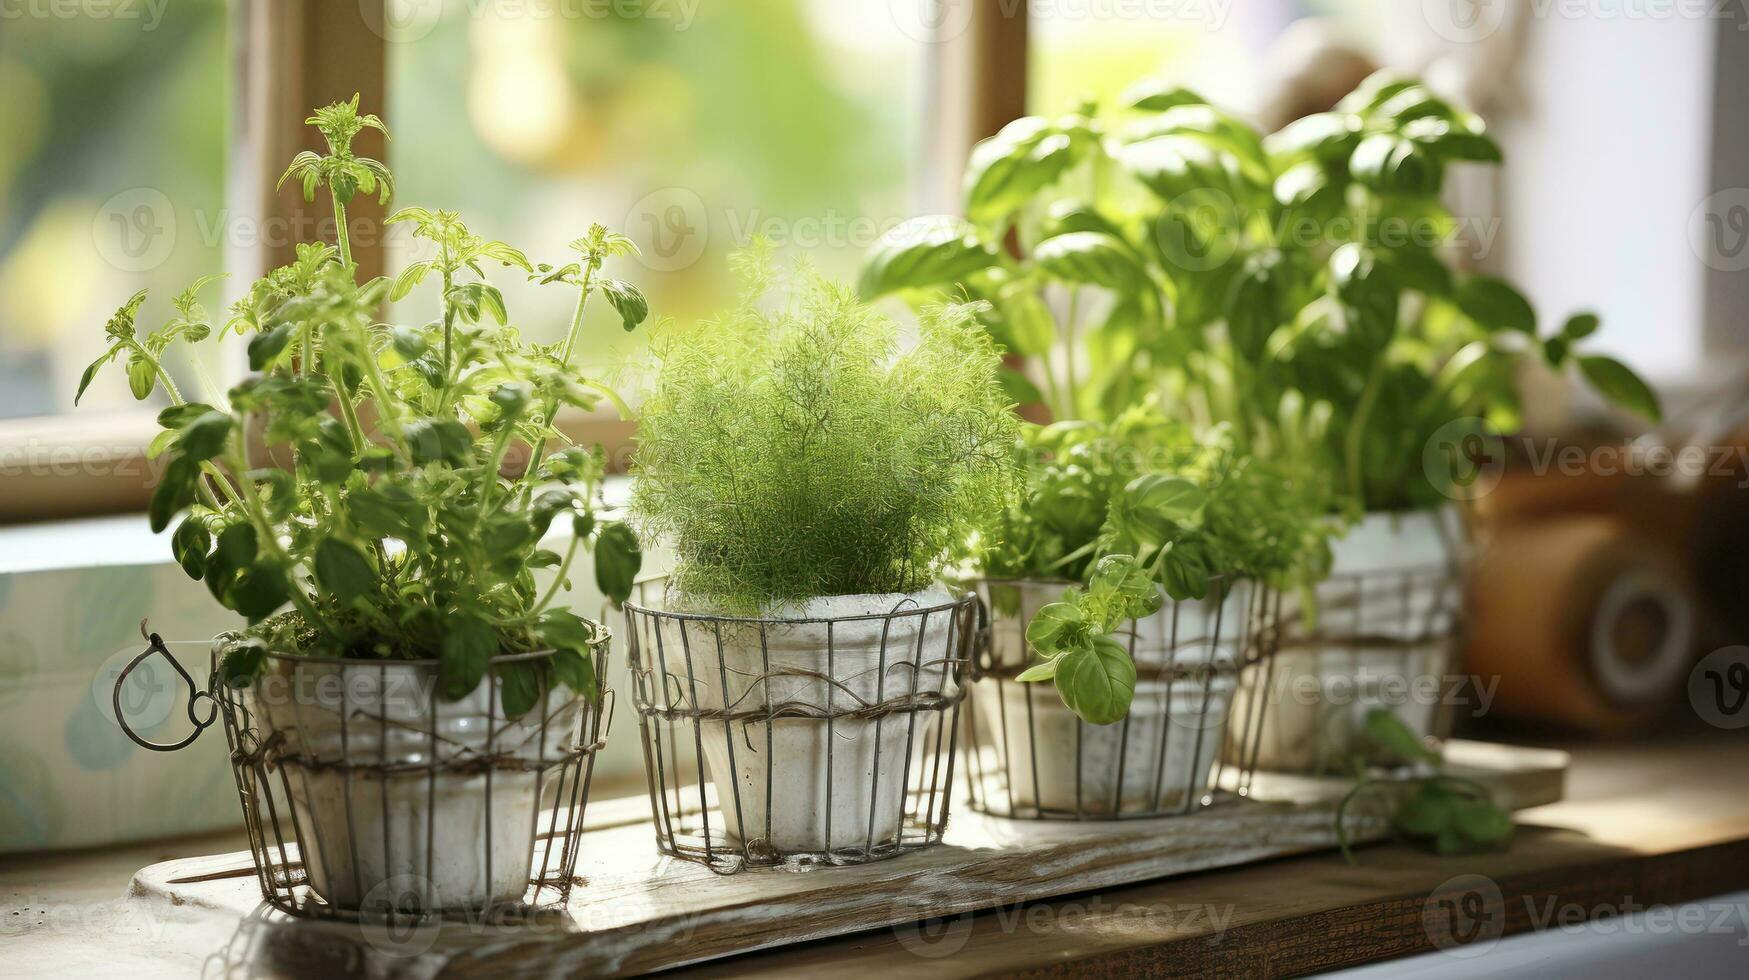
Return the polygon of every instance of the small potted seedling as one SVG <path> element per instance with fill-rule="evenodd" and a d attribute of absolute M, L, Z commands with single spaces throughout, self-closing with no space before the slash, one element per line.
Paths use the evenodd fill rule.
<path fill-rule="evenodd" d="M 357 98 L 318 110 L 310 120 L 327 142 L 327 154 L 300 153 L 285 175 L 310 197 L 326 186 L 339 220 L 337 244 L 299 244 L 294 262 L 253 283 L 218 326 L 196 297 L 206 278 L 174 299 L 175 317 L 155 331 L 137 325 L 146 294 L 135 295 L 106 325 L 110 347 L 81 380 L 81 392 L 103 365 L 123 361 L 136 398 L 167 397 L 150 453 L 166 465 L 148 509 L 154 531 L 175 527 L 170 546 L 182 567 L 247 624 L 217 643 L 212 697 L 221 705 L 267 898 L 292 912 L 308 908 L 290 889 L 303 879 L 331 909 L 429 913 L 519 901 L 529 886 L 542 797 L 568 814 L 580 797 L 599 724 L 606 631 L 557 603 L 578 553 L 593 551 L 598 585 L 616 600 L 628 596 L 640 553 L 628 528 L 597 519 L 601 455 L 571 444 L 553 423 L 560 407 L 593 407 L 603 389 L 574 367 L 586 302 L 599 295 L 616 308 L 628 330 L 645 317 L 645 302 L 632 285 L 602 275 L 604 263 L 632 246 L 598 225 L 574 243 L 575 260 L 557 269 L 533 266 L 518 249 L 472 235 L 454 213 L 410 208 L 396 214 L 431 251 L 395 279 L 358 280 L 344 214 L 357 193 L 389 198 L 392 178 L 382 164 L 352 153 L 355 134 L 382 121 L 357 112 Z M 577 312 L 561 345 L 527 345 L 509 325 L 503 296 L 484 276 L 490 264 L 575 292 Z M 211 401 L 183 396 L 161 361 L 167 347 L 239 334 L 253 374 Z M 431 322 L 394 326 L 377 321 L 384 302 L 429 290 Z M 581 820 L 555 816 L 540 829 L 565 828 L 550 845 L 570 847 Z M 541 544 L 549 529 L 565 537 L 560 554 Z M 537 583 L 537 569 L 557 569 L 550 584 Z"/>
<path fill-rule="evenodd" d="M 978 780 L 984 808 L 1009 815 L 1099 818 L 1183 813 L 1208 798 L 1212 767 L 1227 737 L 1229 710 L 1241 672 L 1267 651 L 1271 588 L 1317 576 L 1329 527 L 1318 498 L 1288 472 L 1244 455 L 1218 430 L 1199 440 L 1148 403 L 1107 424 L 1063 423 L 1028 429 L 1026 485 L 991 532 L 994 545 L 980 565 L 992 607 L 991 641 L 984 673 L 973 687 L 977 763 L 1000 770 L 1002 780 Z"/>
<path fill-rule="evenodd" d="M 634 680 L 650 746 L 653 797 L 681 764 L 652 724 L 680 719 L 680 740 L 697 739 L 721 817 L 710 817 L 711 833 L 726 832 L 726 847 L 756 861 L 861 861 L 889 855 L 911 841 L 906 794 L 933 768 L 939 811 L 924 814 L 923 842 L 940 839 L 950 742 L 943 742 L 976 630 L 974 597 L 955 594 L 939 581 L 943 566 L 962 555 L 1008 492 L 1016 422 L 996 378 L 997 354 L 965 306 L 943 306 L 924 311 L 914 344 L 901 344 L 897 326 L 859 303 L 851 291 L 804 272 L 794 298 L 758 306 L 770 274 L 763 246 L 743 257 L 752 286 L 747 303 L 718 320 L 663 335 L 655 344 L 656 370 L 642 411 L 632 514 L 645 537 L 670 543 L 676 560 L 660 610 L 630 605 Z"/>

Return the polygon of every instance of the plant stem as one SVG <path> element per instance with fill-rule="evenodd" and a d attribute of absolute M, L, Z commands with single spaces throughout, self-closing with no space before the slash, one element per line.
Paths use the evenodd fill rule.
<path fill-rule="evenodd" d="M 1382 354 L 1372 367 L 1348 430 L 1346 445 L 1346 470 L 1350 492 L 1365 507 L 1362 466 L 1362 453 L 1365 430 L 1377 399 L 1382 382 L 1385 364 Z"/>
<path fill-rule="evenodd" d="M 1078 304 L 1080 290 L 1078 286 L 1070 286 L 1065 326 L 1065 346 L 1066 390 L 1069 401 L 1064 418 L 1078 418 L 1079 408 L 1079 397 L 1075 356 L 1077 346 L 1076 323 L 1078 316 Z"/>
<path fill-rule="evenodd" d="M 598 263 L 592 259 L 585 265 L 579 294 L 573 317 L 560 353 L 560 363 L 567 370 L 583 325 L 586 307 L 592 288 L 592 278 L 598 267 Z M 524 482 L 538 469 L 547 440 L 544 434 L 533 446 L 523 474 Z M 543 424 L 550 430 L 553 426 L 557 406 L 555 397 L 549 396 L 543 404 Z M 532 486 L 524 486 L 525 494 L 532 491 Z"/>
<path fill-rule="evenodd" d="M 558 569 L 557 576 L 546 592 L 527 613 L 524 619 L 532 619 L 544 610 L 553 600 L 565 582 L 582 539 L 574 534 Z"/>
<path fill-rule="evenodd" d="M 330 186 L 330 191 L 336 223 L 336 237 L 339 256 L 344 266 L 350 269 L 352 265 L 346 205 L 334 195 Z"/>

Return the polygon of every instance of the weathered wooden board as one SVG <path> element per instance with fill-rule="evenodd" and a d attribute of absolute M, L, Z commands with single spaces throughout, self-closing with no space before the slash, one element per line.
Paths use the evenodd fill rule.
<path fill-rule="evenodd" d="M 140 901 L 166 901 L 242 918 L 227 954 L 239 966 L 312 965 L 346 961 L 373 975 L 611 975 L 663 969 L 744 952 L 1053 896 L 1121 885 L 1334 847 L 1334 807 L 1348 786 L 1346 781 L 1260 775 L 1257 794 L 1291 802 L 1229 801 L 1186 816 L 1142 821 L 1069 823 L 1002 820 L 956 809 L 943 845 L 875 864 L 804 871 L 750 870 L 729 877 L 656 853 L 643 797 L 594 805 L 568 916 L 514 926 L 451 923 L 399 932 L 324 922 L 284 922 L 282 916 L 263 914 L 246 852 L 148 866 L 134 877 L 133 894 Z M 1518 809 L 1560 800 L 1568 757 L 1558 752 L 1454 741 L 1446 746 L 1450 770 L 1493 785 Z M 1361 810 L 1350 822 L 1351 838 L 1376 839 L 1384 829 L 1376 813 Z"/>

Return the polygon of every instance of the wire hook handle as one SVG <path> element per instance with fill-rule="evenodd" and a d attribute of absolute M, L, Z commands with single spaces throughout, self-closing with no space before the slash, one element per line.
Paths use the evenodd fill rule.
<path fill-rule="evenodd" d="M 218 705 L 210 693 L 199 689 L 193 678 L 168 650 L 160 636 L 155 633 L 147 633 L 143 620 L 140 628 L 150 644 L 148 648 L 135 658 L 118 674 L 112 693 L 112 704 L 116 721 L 126 735 L 135 743 L 146 749 L 162 752 L 176 751 L 193 743 L 218 717 Z M 144 661 L 155 653 L 162 654 L 188 686 L 189 695 L 186 707 L 188 718 L 195 729 L 176 743 L 154 743 L 143 738 L 129 726 L 122 712 L 122 689 L 130 674 Z M 208 715 L 203 719 L 196 715 L 196 705 L 203 698 L 210 702 Z"/>

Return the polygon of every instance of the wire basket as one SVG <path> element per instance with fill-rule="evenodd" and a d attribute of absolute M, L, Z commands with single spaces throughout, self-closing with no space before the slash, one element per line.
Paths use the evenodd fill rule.
<path fill-rule="evenodd" d="M 911 596 L 853 596 L 814 600 L 795 618 L 732 617 L 670 610 L 663 581 L 650 581 L 625 605 L 627 648 L 659 850 L 730 874 L 749 866 L 809 867 L 873 862 L 940 842 L 947 821 L 959 707 L 983 618 L 977 596 L 936 590 Z"/>
<path fill-rule="evenodd" d="M 189 745 L 213 720 L 222 718 L 258 882 L 265 902 L 288 915 L 381 921 L 518 916 L 564 905 L 572 887 L 595 754 L 604 743 L 603 719 L 611 710 L 611 691 L 598 704 L 561 686 L 541 684 L 534 707 L 519 718 L 505 718 L 501 707 L 502 683 L 494 668 L 471 693 L 454 702 L 440 698 L 436 661 L 372 661 L 270 654 L 252 685 L 236 690 L 222 683 L 216 647 L 206 690 L 201 690 L 152 633 L 150 646 L 117 677 L 117 717 L 130 738 L 145 747 L 166 752 Z M 189 687 L 188 715 L 196 730 L 176 744 L 145 741 L 122 720 L 118 698 L 128 673 L 155 652 L 167 657 Z M 494 657 L 493 668 L 516 663 L 539 664 L 551 652 Z M 597 677 L 605 677 L 607 638 L 592 647 Z M 196 708 L 201 700 L 211 702 L 203 719 Z"/>
<path fill-rule="evenodd" d="M 991 607 L 990 641 L 978 662 L 966 719 L 970 806 L 976 811 L 1000 817 L 1057 820 L 1096 820 L 1148 818 L 1188 813 L 1227 795 L 1247 796 L 1254 767 L 1255 740 L 1228 726 L 1241 675 L 1264 664 L 1273 641 L 1272 625 L 1281 605 L 1278 593 L 1250 580 L 1213 580 L 1207 599 L 1166 602 L 1156 614 L 1124 624 L 1117 637 L 1138 667 L 1138 680 L 1130 711 L 1121 722 L 1102 726 L 1083 722 L 1066 707 L 1052 685 L 1015 679 L 1034 659 L 1024 631 L 1041 607 L 1059 599 L 1068 582 L 1034 579 L 990 579 L 976 585 Z"/>
<path fill-rule="evenodd" d="M 1242 698 L 1236 723 L 1253 726 L 1257 733 L 1256 764 L 1260 769 L 1279 772 L 1352 774 L 1355 761 L 1379 763 L 1362 734 L 1369 713 L 1386 709 L 1418 736 L 1445 737 L 1452 721 L 1450 677 L 1460 642 L 1462 590 L 1458 566 L 1445 561 L 1411 567 L 1333 575 L 1314 588 L 1310 602 L 1295 596 L 1282 616 L 1280 641 L 1267 670 L 1248 678 L 1249 694 Z"/>

